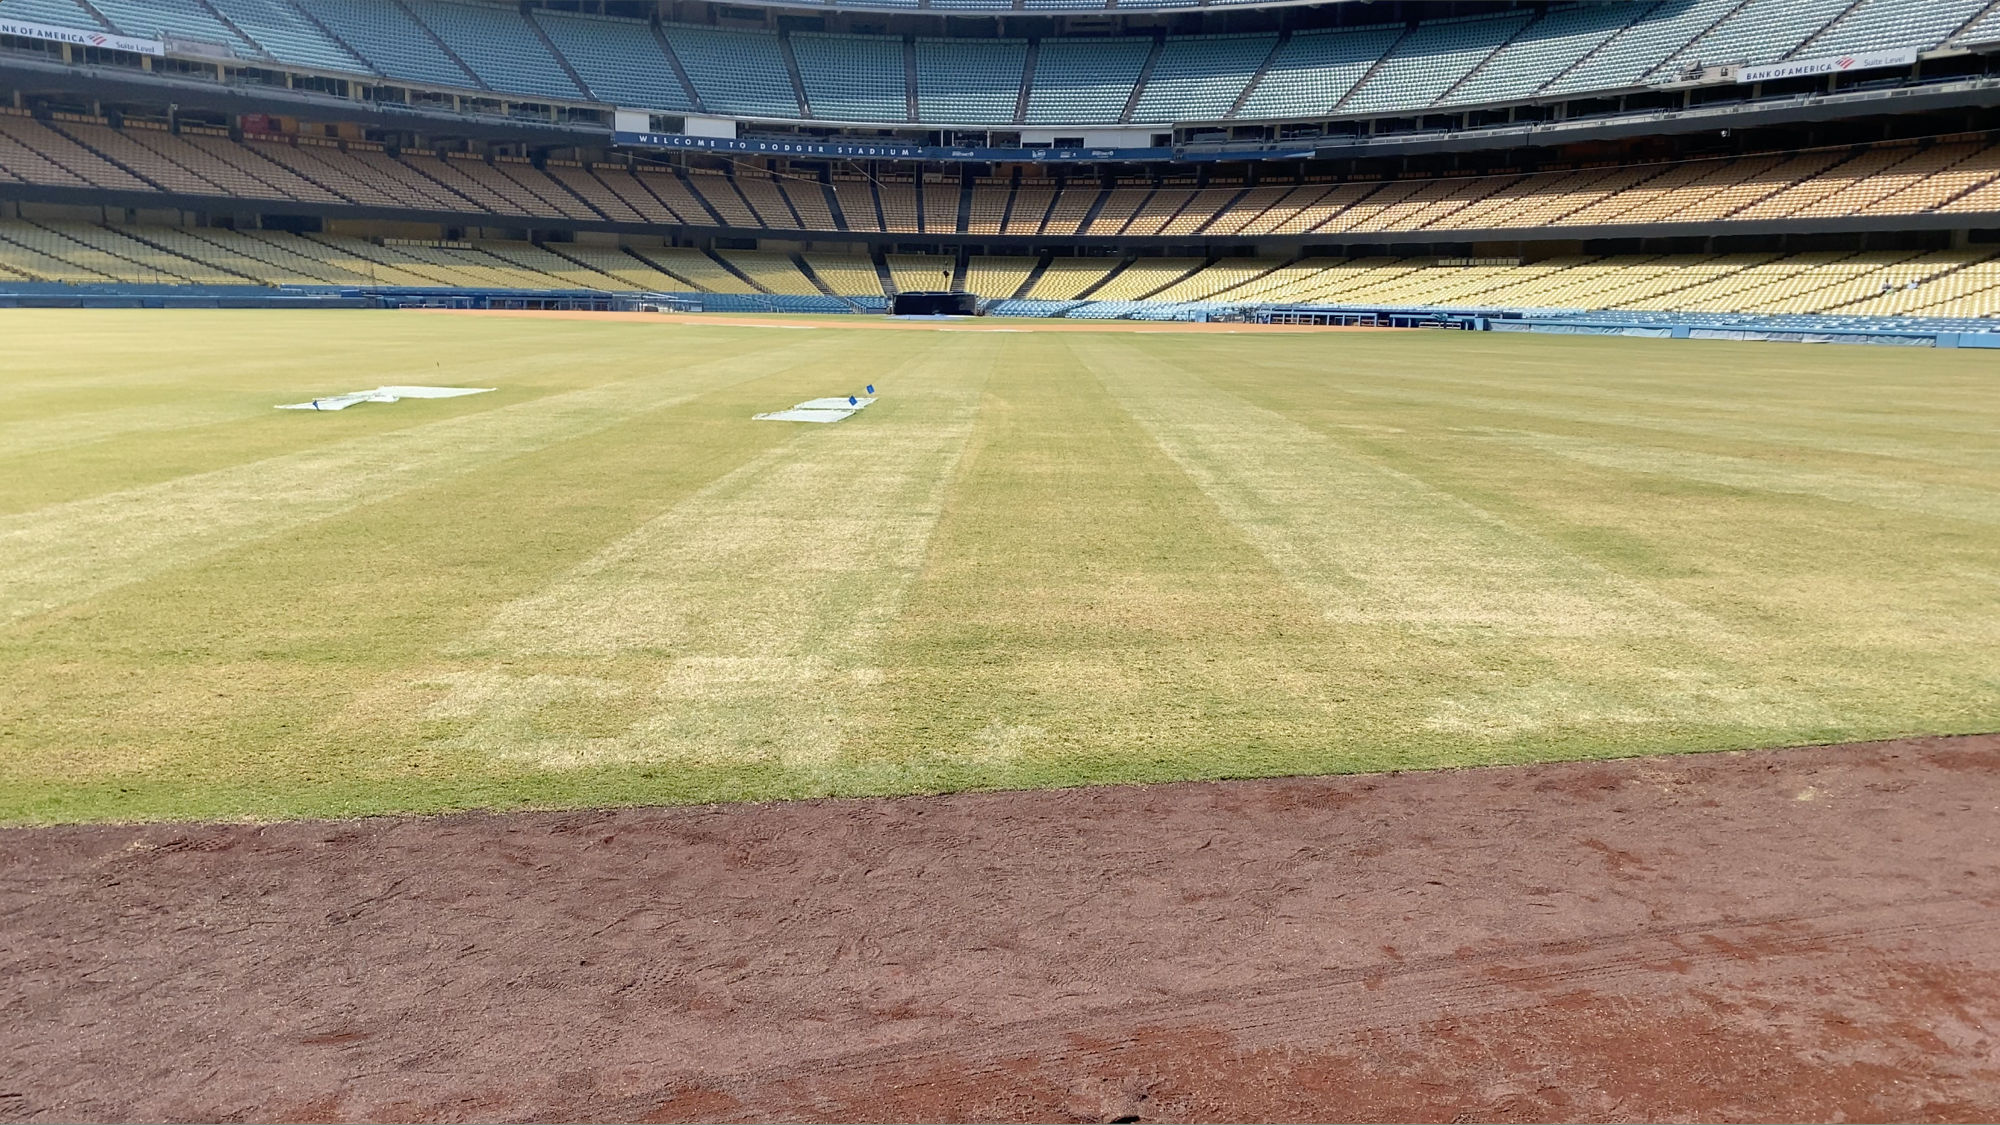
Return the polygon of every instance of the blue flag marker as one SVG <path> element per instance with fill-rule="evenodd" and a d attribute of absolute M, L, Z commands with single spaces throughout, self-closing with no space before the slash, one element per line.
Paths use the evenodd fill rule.
<path fill-rule="evenodd" d="M 874 385 L 868 385 L 866 388 L 866 393 L 873 395 L 875 391 Z"/>
<path fill-rule="evenodd" d="M 857 397 L 849 395 L 848 400 L 849 405 L 857 405 Z"/>

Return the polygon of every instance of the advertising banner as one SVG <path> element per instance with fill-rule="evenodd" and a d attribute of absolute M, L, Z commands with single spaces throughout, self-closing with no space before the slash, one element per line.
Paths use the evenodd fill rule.
<path fill-rule="evenodd" d="M 164 45 L 159 41 L 130 38 L 102 32 L 64 28 L 0 18 L 0 35 L 67 43 L 74 45 L 148 55 L 157 57 L 165 55 Z"/>
<path fill-rule="evenodd" d="M 1913 48 L 1859 53 L 1825 58 L 1798 60 L 1766 65 L 1739 68 L 1735 81 L 1741 85 L 1790 78 L 1909 66 L 1916 62 L 1918 52 Z"/>

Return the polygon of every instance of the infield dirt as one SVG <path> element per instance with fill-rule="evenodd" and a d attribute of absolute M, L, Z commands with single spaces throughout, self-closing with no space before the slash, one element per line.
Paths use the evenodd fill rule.
<path fill-rule="evenodd" d="M 1392 775 L 716 807 L 223 826 L 67 827 L 0 832 L 0 963 L 6 983 L 0 1119 L 189 1119 L 1111 1120 L 1484 1119 L 1993 1120 L 2000 1104 L 2000 735 L 1802 749 Z"/>

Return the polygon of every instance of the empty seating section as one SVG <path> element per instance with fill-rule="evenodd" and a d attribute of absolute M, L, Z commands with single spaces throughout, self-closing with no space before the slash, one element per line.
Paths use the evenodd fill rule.
<path fill-rule="evenodd" d="M 1007 122 L 1013 121 L 1024 75 L 1028 44 L 1022 40 L 953 41 L 921 38 L 914 42 L 919 120 L 941 124 Z"/>
<path fill-rule="evenodd" d="M 1375 112 L 1430 105 L 1517 33 L 1530 18 L 1530 13 L 1520 12 L 1496 16 L 1481 16 L 1425 22 L 1411 31 L 1384 57 L 1380 65 L 1339 104 L 1341 112 Z"/>
<path fill-rule="evenodd" d="M 749 278 L 760 288 L 771 293 L 787 295 L 818 295 L 822 292 L 797 266 L 788 255 L 769 251 L 717 251 L 720 256 Z"/>
<path fill-rule="evenodd" d="M 692 103 L 648 25 L 641 22 L 536 9 L 531 15 L 588 86 L 596 98 L 624 107 L 679 111 L 690 109 Z"/>
<path fill-rule="evenodd" d="M 1114 259 L 1084 259 L 1069 258 L 1053 260 L 1045 269 L 1026 296 L 1033 299 L 1068 300 L 1080 298 L 1105 279 L 1120 263 Z"/>
<path fill-rule="evenodd" d="M 883 227 L 872 185 L 868 180 L 857 177 L 835 175 L 832 179 L 833 191 L 847 230 L 867 232 L 881 232 Z"/>
<path fill-rule="evenodd" d="M 954 259 L 945 256 L 893 254 L 885 256 L 898 292 L 921 291 L 945 291 L 951 289 L 954 270 Z"/>
<path fill-rule="evenodd" d="M 1139 122 L 1170 123 L 1186 120 L 1210 120 L 1226 118 L 1249 81 L 1272 53 L 1278 38 L 1270 34 L 1179 37 L 1166 39 L 1136 105 L 1132 119 Z"/>
<path fill-rule="evenodd" d="M 464 88 L 478 85 L 456 62 L 439 50 L 431 35 L 399 6 L 372 0 L 291 0 L 355 51 L 381 75 L 419 84 Z"/>
<path fill-rule="evenodd" d="M 968 211 L 967 234 L 997 234 L 1001 231 L 1011 196 L 1009 186 L 1004 183 L 981 182 L 973 185 Z"/>
<path fill-rule="evenodd" d="M 716 225 L 719 220 L 676 173 L 668 169 L 638 167 L 625 179 L 627 190 L 652 197 L 653 204 L 680 216 L 682 223 L 699 226 Z M 634 204 L 643 208 L 643 196 Z M 616 184 L 615 180 L 605 182 Z"/>
<path fill-rule="evenodd" d="M 743 166 L 733 178 L 715 169 L 553 163 L 543 170 L 518 157 L 408 151 L 392 156 L 373 144 L 260 137 L 241 142 L 191 127 L 178 134 L 138 121 L 117 129 L 91 120 L 46 122 L 0 112 L 0 181 L 198 197 L 356 205 L 458 215 L 770 230 L 953 234 L 964 233 L 1062 237 L 1286 236 L 1397 231 L 1482 231 L 1988 212 L 2000 210 L 2000 145 L 1971 139 L 1637 165 L 1612 165 L 1520 174 L 1330 183 L 1161 183 L 1133 178 L 1106 188 L 1091 180 L 964 183 L 957 174 L 930 173 L 925 180 L 834 176 L 830 207 L 825 183 Z"/>
<path fill-rule="evenodd" d="M 963 284 L 982 298 L 1047 300 L 1105 302 L 1073 315 L 1117 315 L 1147 302 L 1233 304 L 1315 303 L 1391 307 L 1451 307 L 2000 318 L 2000 254 L 1973 247 L 1965 250 L 1590 256 L 1574 255 L 1529 262 L 1452 264 L 1416 257 L 1175 259 L 1055 258 L 1037 277 L 1032 257 L 972 255 Z M 0 282 L 515 288 L 815 296 L 826 290 L 845 297 L 879 298 L 884 294 L 875 264 L 860 255 L 814 253 L 803 261 L 772 251 L 704 251 L 664 246 L 486 241 L 469 244 L 374 242 L 339 235 L 130 226 L 0 219 Z M 900 290 L 944 288 L 955 270 L 951 257 L 890 254 L 886 261 Z"/>
<path fill-rule="evenodd" d="M 1741 0 L 1666 0 L 1565 72 L 1557 76 L 1539 92 L 1546 94 L 1574 93 L 1602 89 L 1614 89 L 1636 85 L 1665 57 L 1682 49 L 1697 36 L 1735 9 Z M 1786 0 L 1767 0 L 1781 5 Z"/>
<path fill-rule="evenodd" d="M 1329 113 L 1405 32 L 1402 25 L 1380 26 L 1296 33 L 1281 46 L 1246 101 L 1240 116 L 1247 118 L 1305 116 Z"/>
<path fill-rule="evenodd" d="M 1042 223 L 1042 232 L 1054 236 L 1068 236 L 1080 233 L 1083 223 L 1106 190 L 1096 183 L 1087 181 L 1079 182 L 1073 181 L 1063 187 L 1047 207 Z M 1023 215 L 1021 198 L 1016 200 L 1015 212 L 1028 222 L 1033 222 L 1036 211 L 1031 206 Z M 1014 220 L 1010 218 L 1009 233 L 1034 233 L 1026 225 L 1017 226 Z M 1025 185 L 1022 191 L 1024 196 L 1031 192 Z"/>
<path fill-rule="evenodd" d="M 962 183 L 958 177 L 928 174 L 923 182 L 922 206 L 923 230 L 928 233 L 958 233 L 958 214 L 962 191 Z"/>
<path fill-rule="evenodd" d="M 1692 64 L 1746 63 L 1759 64 L 1781 59 L 1823 29 L 1852 4 L 1854 0 L 1786 0 L 1783 4 L 1747 3 L 1676 54 L 1671 55 L 1654 70 L 1653 77 L 1669 76 Z"/>
<path fill-rule="evenodd" d="M 102 0 L 91 5 L 119 31 L 135 37 L 152 38 L 169 35 L 221 45 L 240 57 L 255 58 L 262 52 L 231 31 L 197 0 Z"/>
<path fill-rule="evenodd" d="M 103 30 L 104 24 L 75 0 L 0 0 L 0 18 L 10 19 L 68 28 Z"/>
<path fill-rule="evenodd" d="M 683 279 L 665 273 L 624 248 L 580 243 L 550 245 L 551 251 L 615 280 L 617 289 L 645 292 L 667 292 L 686 291 L 689 283 Z"/>
<path fill-rule="evenodd" d="M 1863 0 L 1800 49 L 1801 56 L 1822 57 L 1911 45 L 1928 48 L 1943 41 L 1988 5 L 1984 0 L 1936 0 L 1919 6 L 1896 0 Z"/>
<path fill-rule="evenodd" d="M 817 181 L 798 178 L 778 179 L 777 185 L 803 224 L 804 228 L 810 230 L 834 230 L 838 228 L 827 200 L 824 187 Z"/>
<path fill-rule="evenodd" d="M 1961 45 L 1982 44 L 2000 41 L 2000 6 L 1988 10 L 1962 32 L 1955 37 L 1955 42 Z"/>
<path fill-rule="evenodd" d="M 964 287 L 968 291 L 984 298 L 1004 299 L 1013 297 L 1032 275 L 1036 262 L 1034 258 L 1004 255 L 973 255 L 968 259 Z"/>
<path fill-rule="evenodd" d="M 46 124 L 7 111 L 0 113 L 0 168 L 22 182 L 55 186 L 78 186 L 84 184 L 114 190 L 148 190 L 148 183 Z"/>
<path fill-rule="evenodd" d="M 888 232 L 917 233 L 921 231 L 918 202 L 914 181 L 885 180 L 875 183 L 876 196 L 880 206 L 884 230 Z"/>
<path fill-rule="evenodd" d="M 885 296 L 879 274 L 871 260 L 858 256 L 819 254 L 807 254 L 805 258 L 813 271 L 836 295 L 878 297 Z"/>
<path fill-rule="evenodd" d="M 724 173 L 707 170 L 692 170 L 686 180 L 689 186 L 727 226 L 753 228 L 763 225 Z"/>
<path fill-rule="evenodd" d="M 800 223 L 785 195 L 770 177 L 740 171 L 735 182 L 739 192 L 765 226 L 775 229 L 799 229 Z"/>
<path fill-rule="evenodd" d="M 216 10 L 273 58 L 286 63 L 336 72 L 367 73 L 368 67 L 303 15 L 298 8 L 282 0 L 209 0 Z"/>
<path fill-rule="evenodd" d="M 916 120 L 936 124 L 1090 125 L 1406 113 L 1436 106 L 1499 103 L 1532 96 L 1620 90 L 1668 78 L 1693 63 L 1760 62 L 1870 50 L 2000 41 L 2000 13 L 1975 0 L 1672 0 L 1564 4 L 1547 8 L 1392 25 L 1299 31 L 1282 40 L 1270 33 L 1165 37 L 1157 41 L 1144 36 L 1039 39 L 1024 106 L 1020 92 L 1031 44 L 1019 39 L 914 39 L 914 91 L 901 37 L 798 31 L 788 38 L 808 107 L 798 104 L 784 43 L 772 32 L 642 21 L 457 0 L 93 0 L 117 30 L 147 38 L 163 33 L 222 44 L 233 53 L 338 73 L 375 73 L 416 84 L 681 112 L 693 109 L 752 117 L 894 123 Z M 0 15 L 66 26 L 101 27 L 94 11 L 76 0 L 0 0 Z M 1025 10 L 1063 10 L 1069 0 L 1024 0 Z M 663 35 L 686 73 L 689 91 L 662 46 Z"/>
<path fill-rule="evenodd" d="M 1183 186 L 1166 186 L 1158 189 L 1142 203 L 1125 225 L 1122 233 L 1131 236 L 1149 237 L 1165 233 L 1165 227 L 1197 198 L 1194 189 Z M 1237 194 L 1231 190 L 1224 198 Z"/>
<path fill-rule="evenodd" d="M 566 74 L 520 11 L 476 3 L 459 3 L 452 0 L 399 0 L 491 88 L 568 100 L 589 98 Z"/>
<path fill-rule="evenodd" d="M 681 278 L 693 285 L 696 291 L 735 294 L 753 293 L 759 291 L 736 274 L 699 250 L 673 247 L 627 247 L 631 252 L 662 271 Z"/>
<path fill-rule="evenodd" d="M 1553 76 L 1567 70 L 1640 16 L 1645 9 L 1639 5 L 1588 3 L 1550 9 L 1494 54 L 1479 68 L 1440 99 L 1440 104 L 1467 105 L 1529 97 Z"/>
<path fill-rule="evenodd" d="M 822 120 L 868 122 L 908 120 L 907 85 L 902 40 L 884 37 L 799 33 L 791 36 L 791 45 L 801 81 L 814 118 Z"/>
<path fill-rule="evenodd" d="M 1093 300 L 1140 300 L 1179 281 L 1205 264 L 1198 259 L 1142 258 L 1134 261 L 1107 280 L 1091 294 Z"/>
<path fill-rule="evenodd" d="M 1025 114 L 1025 123 L 1068 125 L 1118 122 L 1154 45 L 1152 39 L 1135 37 L 1085 39 L 1047 38 L 1040 42 Z"/>
<path fill-rule="evenodd" d="M 660 27 L 681 62 L 702 104 L 711 111 L 786 118 L 798 118 L 802 114 L 788 76 L 788 69 L 777 37 L 767 33 L 665 24 Z"/>

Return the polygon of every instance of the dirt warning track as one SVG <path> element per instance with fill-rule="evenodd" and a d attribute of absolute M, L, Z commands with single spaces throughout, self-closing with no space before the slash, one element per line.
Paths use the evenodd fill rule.
<path fill-rule="evenodd" d="M 62 828 L 0 832 L 0 957 L 6 981 L 0 1119 L 1452 1119 L 1991 1119 L 2000 1115 L 2000 736 L 1438 773 L 749 806 L 246 826 Z"/>

